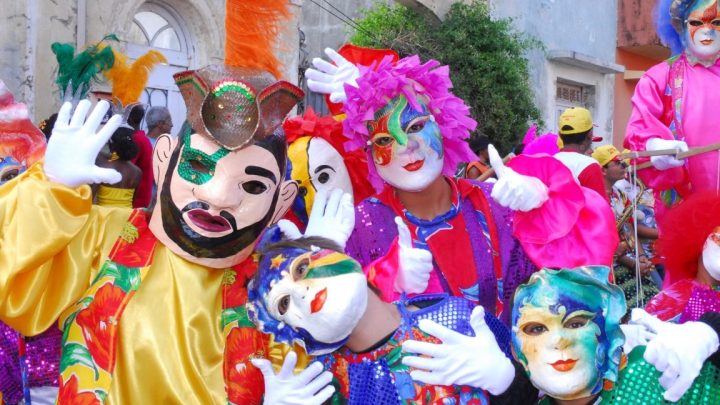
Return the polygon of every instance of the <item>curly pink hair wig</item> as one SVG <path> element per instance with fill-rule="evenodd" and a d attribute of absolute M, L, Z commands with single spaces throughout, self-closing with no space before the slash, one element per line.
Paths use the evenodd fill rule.
<path fill-rule="evenodd" d="M 464 101 L 451 93 L 452 83 L 450 79 L 448 66 L 440 66 L 440 62 L 432 59 L 422 65 L 418 56 L 414 55 L 393 63 L 392 58 L 386 57 L 379 63 L 366 67 L 360 66 L 361 75 L 357 80 L 357 87 L 345 85 L 347 99 L 343 110 L 347 117 L 343 122 L 345 136 L 351 139 L 344 144 L 347 151 L 357 150 L 366 147 L 369 136 L 367 123 L 375 119 L 375 113 L 387 105 L 389 101 L 401 95 L 405 96 L 411 106 L 417 110 L 422 109 L 417 100 L 418 96 L 427 99 L 427 108 L 435 118 L 443 138 L 444 159 L 443 174 L 447 176 L 453 176 L 459 162 L 473 161 L 477 159 L 465 141 L 478 124 L 470 116 L 469 108 Z M 382 190 L 384 183 L 377 172 L 371 156 L 368 156 L 368 166 L 370 182 L 378 193 Z"/>

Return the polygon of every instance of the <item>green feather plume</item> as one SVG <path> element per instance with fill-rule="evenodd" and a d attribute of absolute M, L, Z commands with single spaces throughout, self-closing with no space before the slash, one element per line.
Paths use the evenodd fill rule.
<path fill-rule="evenodd" d="M 66 91 L 70 90 L 75 98 L 81 99 L 86 97 L 92 81 L 98 81 L 101 73 L 111 68 L 114 63 L 114 55 L 112 49 L 104 42 L 109 41 L 118 41 L 118 39 L 114 34 L 110 34 L 97 43 L 88 47 L 82 52 L 76 55 L 74 45 L 54 42 L 51 46 L 51 50 L 55 55 L 59 65 L 57 77 L 55 81 L 59 88 L 60 92 L 62 98 L 67 98 Z"/>

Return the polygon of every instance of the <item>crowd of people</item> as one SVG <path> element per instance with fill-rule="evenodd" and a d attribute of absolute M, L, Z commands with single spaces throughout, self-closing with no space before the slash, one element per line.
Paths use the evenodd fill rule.
<path fill-rule="evenodd" d="M 307 74 L 309 90 L 326 95 L 331 115 L 322 116 L 309 109 L 297 117 L 288 116 L 303 97 L 302 89 L 279 78 L 281 64 L 273 53 L 277 30 L 289 14 L 286 2 L 227 0 L 225 62 L 179 73 L 173 76 L 187 107 L 187 119 L 175 136 L 168 108 L 137 104 L 148 74 L 163 55 L 150 53 L 138 59 L 138 69 L 127 68 L 126 57 L 107 44 L 94 44 L 81 53 L 114 87 L 111 96 L 90 102 L 91 76 L 83 83 L 60 61 L 73 58 L 72 45 L 52 44 L 60 64 L 57 83 L 64 101 L 58 112 L 35 128 L 25 107 L 0 83 L 0 403 L 117 404 L 155 403 L 242 404 L 612 404 L 647 403 L 720 404 L 720 170 L 712 126 L 713 84 L 720 82 L 720 8 L 717 1 L 661 0 L 659 26 L 666 40 L 682 45 L 677 56 L 649 70 L 638 84 L 623 151 L 598 143 L 590 110 L 570 107 L 560 116 L 557 135 L 531 128 L 514 152 L 503 158 L 488 139 L 480 134 L 465 102 L 453 94 L 449 68 L 434 60 L 348 45 L 314 60 Z"/>

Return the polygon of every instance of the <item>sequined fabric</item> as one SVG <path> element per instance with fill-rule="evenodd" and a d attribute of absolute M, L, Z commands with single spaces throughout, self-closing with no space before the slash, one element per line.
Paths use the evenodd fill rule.
<path fill-rule="evenodd" d="M 693 287 L 692 293 L 680 318 L 680 323 L 699 320 L 706 312 L 720 312 L 720 291 L 718 291 L 696 283 Z"/>
<path fill-rule="evenodd" d="M 486 308 L 496 308 L 496 291 L 499 291 L 505 308 L 509 308 L 509 302 L 516 287 L 527 280 L 536 269 L 524 253 L 519 243 L 512 235 L 512 211 L 497 204 L 490 196 L 493 185 L 460 179 L 457 186 L 464 190 L 459 215 L 463 217 L 466 229 L 453 229 L 457 238 L 467 238 L 472 248 L 466 255 L 474 261 L 478 284 L 478 303 Z M 392 242 L 399 235 L 393 218 L 397 215 L 389 205 L 374 196 L 356 205 L 356 226 L 346 246 L 347 254 L 359 261 L 364 267 L 386 254 Z M 481 209 L 473 203 L 480 198 L 486 199 L 490 208 L 490 216 L 495 225 L 502 268 L 502 279 L 498 286 L 494 272 L 492 257 L 486 236 L 484 234 L 479 213 Z M 466 272 L 469 269 L 458 266 L 449 269 L 438 269 L 437 264 L 439 258 L 448 252 L 430 249 L 435 259 L 435 272 L 458 271 Z M 500 319 L 507 324 L 509 323 L 508 311 L 504 311 Z M 425 292 L 448 292 L 446 287 L 438 291 L 429 290 Z"/>
<path fill-rule="evenodd" d="M 664 389 L 659 382 L 661 374 L 657 369 L 642 358 L 646 348 L 642 346 L 637 348 L 629 354 L 627 366 L 620 372 L 618 380 L 613 388 L 603 392 L 601 405 L 617 405 L 654 404 L 669 403 L 663 400 Z M 699 375 L 688 390 L 679 401 L 673 404 L 687 405 L 702 405 L 720 404 L 720 370 L 710 362 L 706 362 Z"/>
<path fill-rule="evenodd" d="M 60 355 L 60 346 L 61 332 L 55 326 L 38 336 L 24 338 L 26 342 L 26 362 L 28 370 L 28 380 L 30 388 L 46 386 L 58 387 L 58 370 Z M 0 390 L 6 403 L 11 404 L 19 403 L 23 397 L 23 389 L 20 371 L 18 348 L 18 336 L 17 332 L 5 324 L 0 322 Z"/>
<path fill-rule="evenodd" d="M 427 386 L 413 381 L 408 374 L 413 371 L 401 363 L 402 358 L 408 354 L 402 351 L 401 344 L 408 339 L 437 343 L 437 339 L 423 333 L 417 326 L 420 319 L 429 319 L 458 332 L 472 336 L 474 332 L 469 322 L 471 313 L 474 306 L 470 301 L 444 294 L 417 296 L 397 303 L 401 316 L 401 325 L 392 337 L 380 347 L 365 353 L 355 353 L 344 347 L 334 353 L 318 357 L 339 381 L 340 386 L 337 394 L 348 400 L 348 404 L 381 404 L 385 405 L 400 404 L 473 404 L 488 403 L 487 394 L 483 391 L 466 387 L 458 387 Z M 500 321 L 491 314 L 486 311 L 485 319 L 504 353 L 511 359 L 509 345 L 509 331 Z M 407 308 L 413 304 L 421 308 L 413 311 Z"/>

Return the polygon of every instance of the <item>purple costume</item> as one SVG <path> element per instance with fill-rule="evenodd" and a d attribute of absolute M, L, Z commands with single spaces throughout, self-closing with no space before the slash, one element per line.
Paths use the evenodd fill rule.
<path fill-rule="evenodd" d="M 411 231 L 414 246 L 429 249 L 433 255 L 435 271 L 424 293 L 453 292 L 447 281 L 453 273 L 474 279 L 474 288 L 460 288 L 462 296 L 481 305 L 487 309 L 498 313 L 498 298 L 505 308 L 509 308 L 509 302 L 517 286 L 526 281 L 536 268 L 522 250 L 520 244 L 512 235 L 512 211 L 496 203 L 490 196 L 492 185 L 468 180 L 449 180 L 455 193 L 451 210 L 430 221 L 421 220 L 404 210 L 390 188 L 377 196 L 365 200 L 356 207 L 356 226 L 346 246 L 346 253 L 360 262 L 367 271 L 370 264 L 388 254 L 398 233 L 393 217 L 401 216 Z M 444 238 L 442 246 L 433 243 L 434 238 L 443 238 L 443 233 L 452 238 Z M 503 311 L 501 319 L 507 324 L 509 320 L 508 311 Z M 467 252 L 458 252 L 457 246 L 470 246 Z M 501 266 L 501 275 L 496 274 L 496 262 Z M 499 261 L 492 255 L 495 249 L 499 255 Z M 372 282 L 374 277 L 369 273 L 368 277 Z M 444 267 L 437 263 L 446 263 Z"/>
<path fill-rule="evenodd" d="M 26 355 L 25 361 L 28 373 L 28 388 L 48 386 L 58 387 L 58 383 L 61 333 L 55 326 L 37 336 L 25 338 L 26 344 Z M 0 322 L 0 392 L 5 403 L 15 404 L 23 401 L 23 387 L 18 346 L 19 333 L 7 325 Z"/>

